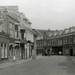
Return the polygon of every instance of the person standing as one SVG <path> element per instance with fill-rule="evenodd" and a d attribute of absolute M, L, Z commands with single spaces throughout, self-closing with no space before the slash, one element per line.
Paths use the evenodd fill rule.
<path fill-rule="evenodd" d="M 32 50 L 32 59 L 34 59 L 34 47 Z"/>

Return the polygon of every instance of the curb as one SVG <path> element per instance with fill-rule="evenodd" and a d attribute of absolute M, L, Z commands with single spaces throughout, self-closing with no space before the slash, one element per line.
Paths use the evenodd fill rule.
<path fill-rule="evenodd" d="M 19 65 L 25 63 L 32 61 L 32 59 L 28 60 L 24 62 L 20 63 L 19 62 L 17 63 L 13 63 L 12 65 L 0 68 L 0 70 L 2 70 L 10 67 L 14 67 L 15 65 Z"/>
<path fill-rule="evenodd" d="M 19 65 L 25 63 L 30 62 L 34 60 L 36 60 L 42 58 L 42 57 L 37 58 L 39 57 L 37 55 L 36 59 L 33 59 L 31 58 L 23 62 L 17 62 L 19 63 L 13 62 L 11 63 L 13 64 L 5 67 L 1 67 L 0 70 L 2 70 L 8 68 L 16 66 L 14 65 Z"/>

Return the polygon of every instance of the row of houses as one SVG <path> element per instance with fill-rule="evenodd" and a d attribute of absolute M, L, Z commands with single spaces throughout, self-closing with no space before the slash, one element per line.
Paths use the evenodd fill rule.
<path fill-rule="evenodd" d="M 37 54 L 42 53 L 45 51 L 50 51 L 50 54 L 52 51 L 55 55 L 59 55 L 60 51 L 62 55 L 67 55 L 74 56 L 75 54 L 75 27 L 73 26 L 68 28 L 67 28 L 63 30 L 49 30 L 51 29 L 45 30 L 38 30 L 38 31 L 40 34 L 41 35 L 37 37 Z"/>
<path fill-rule="evenodd" d="M 36 34 L 32 28 L 31 25 L 32 24 L 26 16 L 22 13 L 18 11 L 18 6 L 0 6 L 0 60 L 6 60 L 4 59 L 13 60 L 14 55 L 16 58 L 16 60 L 21 59 L 23 59 L 28 58 L 32 56 L 32 50 L 35 44 L 36 47 Z"/>

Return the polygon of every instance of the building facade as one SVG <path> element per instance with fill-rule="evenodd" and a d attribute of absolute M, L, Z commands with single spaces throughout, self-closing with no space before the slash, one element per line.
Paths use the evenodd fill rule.
<path fill-rule="evenodd" d="M 22 59 L 28 58 L 32 56 L 32 46 L 34 46 L 34 38 L 35 40 L 34 34 L 35 36 L 33 29 L 32 31 L 31 25 L 32 23 L 26 18 L 24 14 L 19 12 L 18 9 L 18 7 L 16 6 L 1 6 L 0 9 L 0 28 L 1 36 L 0 34 L 1 38 L 0 36 L 1 40 L 0 45 L 1 49 L 0 47 L 1 54 L 0 58 L 4 59 L 6 58 L 10 60 L 13 60 L 13 56 L 14 57 L 17 59 L 15 60 Z"/>
<path fill-rule="evenodd" d="M 59 30 L 52 31 L 50 30 L 46 31 L 44 35 L 42 36 L 46 37 L 40 40 L 37 40 L 37 54 L 42 53 L 46 50 L 49 51 L 51 52 L 49 53 L 53 52 L 55 55 L 59 55 L 61 51 L 61 55 L 67 55 L 74 56 L 75 54 L 75 27 L 71 27 L 63 30 L 61 30 L 57 31 Z"/>
<path fill-rule="evenodd" d="M 2 29 L 5 33 L 9 35 L 8 41 L 9 40 L 9 45 L 8 46 L 9 46 L 8 55 L 9 55 L 9 59 L 13 60 L 14 55 L 16 58 L 19 58 L 19 55 L 20 53 L 17 52 L 20 52 L 19 50 L 17 50 L 18 47 L 15 46 L 19 46 L 20 43 L 19 40 L 20 38 L 19 37 L 20 26 L 18 25 L 19 24 L 19 21 L 16 14 L 14 12 L 9 12 L 9 11 L 7 11 L 6 9 L 0 12 L 1 15 L 0 21 L 2 21 L 3 25 L 2 25 Z M 18 53 L 18 54 L 17 54 Z"/>
<path fill-rule="evenodd" d="M 25 29 L 24 38 L 26 40 L 25 49 L 25 58 L 28 58 L 32 56 L 32 47 L 34 44 L 34 32 L 31 27 L 31 23 L 32 24 L 26 17 L 23 13 L 20 13 L 21 21 L 20 20 L 21 27 L 24 31 Z"/>

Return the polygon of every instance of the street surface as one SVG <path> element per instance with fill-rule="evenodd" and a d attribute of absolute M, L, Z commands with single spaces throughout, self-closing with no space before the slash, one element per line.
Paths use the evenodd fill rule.
<path fill-rule="evenodd" d="M 36 60 L 33 60 L 22 64 L 16 65 L 15 66 L 3 69 L 0 70 L 0 75 L 75 75 L 75 65 L 69 57 L 63 56 L 49 56 L 51 57 L 46 56 L 48 57 L 43 57 Z"/>

